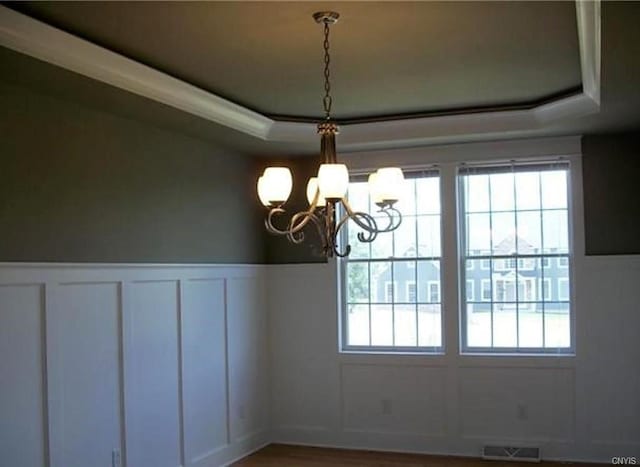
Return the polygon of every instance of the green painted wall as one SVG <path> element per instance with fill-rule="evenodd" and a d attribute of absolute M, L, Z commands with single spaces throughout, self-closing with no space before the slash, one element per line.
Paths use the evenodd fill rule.
<path fill-rule="evenodd" d="M 640 132 L 620 134 L 585 136 L 582 140 L 585 235 L 586 255 L 640 254 L 640 197 L 638 178 L 640 171 Z"/>
<path fill-rule="evenodd" d="M 254 176 L 257 163 L 251 158 L 215 147 L 210 143 L 130 119 L 99 111 L 20 87 L 0 82 L 0 261 L 71 262 L 232 263 L 263 263 L 265 250 L 259 208 L 255 195 Z"/>

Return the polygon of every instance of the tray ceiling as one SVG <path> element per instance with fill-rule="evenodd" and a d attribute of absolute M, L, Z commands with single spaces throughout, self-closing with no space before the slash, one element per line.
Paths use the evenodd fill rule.
<path fill-rule="evenodd" d="M 322 72 L 322 29 L 310 19 L 313 11 L 334 8 L 341 13 L 340 22 L 332 29 L 332 67 L 335 117 L 342 120 L 381 119 L 394 116 L 534 106 L 553 97 L 579 92 L 581 88 L 580 50 L 576 22 L 576 11 L 574 2 L 364 2 L 319 3 L 313 2 L 28 2 L 5 4 L 16 10 L 272 118 L 279 119 L 305 119 L 321 117 Z"/>

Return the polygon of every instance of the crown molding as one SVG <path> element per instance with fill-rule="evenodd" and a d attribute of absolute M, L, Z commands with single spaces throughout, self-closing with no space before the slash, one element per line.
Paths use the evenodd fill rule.
<path fill-rule="evenodd" d="M 272 124 L 273 120 L 159 71 L 72 35 L 0 5 L 0 45 L 91 78 L 162 103 L 203 118 L 262 139 L 266 138 Z"/>
<path fill-rule="evenodd" d="M 275 120 L 227 100 L 166 74 L 0 5 L 0 45 L 94 79 L 106 83 L 266 141 L 285 142 L 309 142 L 317 132 L 315 124 Z M 467 142 L 490 138 L 516 137 L 532 130 L 537 130 L 561 120 L 579 117 L 600 111 L 600 57 L 601 31 L 600 0 L 576 0 L 576 13 L 580 50 L 582 93 L 562 98 L 529 109 L 501 111 L 347 124 L 341 126 L 340 148 L 345 150 L 356 149 L 360 150 L 456 142 Z"/>

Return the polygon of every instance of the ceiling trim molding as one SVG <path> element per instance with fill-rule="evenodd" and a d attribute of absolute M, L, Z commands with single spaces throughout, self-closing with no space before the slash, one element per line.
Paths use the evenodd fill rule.
<path fill-rule="evenodd" d="M 528 110 L 567 97 L 573 96 L 582 92 L 582 83 L 580 85 L 536 100 L 518 103 L 504 104 L 488 106 L 470 107 L 463 107 L 439 110 L 397 114 L 382 114 L 369 117 L 332 118 L 332 120 L 339 126 L 397 120 L 407 120 L 421 118 L 429 118 L 480 113 L 498 112 L 520 110 Z M 317 124 L 321 117 L 301 117 L 278 115 L 264 114 L 276 121 L 280 121 L 306 123 Z"/>
<path fill-rule="evenodd" d="M 274 120 L 253 111 L 116 53 L 0 5 L 0 45 L 80 74 L 156 101 L 259 138 L 265 139 Z"/>
<path fill-rule="evenodd" d="M 601 46 L 601 7 L 600 0 L 576 0 L 576 8 L 578 32 L 579 38 L 582 82 L 583 86 L 583 93 L 589 96 L 599 107 L 600 101 Z"/>
<path fill-rule="evenodd" d="M 316 124 L 309 123 L 275 120 L 116 53 L 0 5 L 0 45 L 159 102 L 263 140 L 281 142 L 309 142 L 316 133 Z M 457 142 L 469 142 L 487 138 L 516 137 L 563 119 L 578 117 L 600 111 L 600 59 L 601 31 L 600 0 L 576 0 L 576 12 L 580 53 L 582 92 L 525 109 L 433 116 L 341 125 L 340 148 L 347 150 L 360 150 Z"/>
<path fill-rule="evenodd" d="M 404 169 L 420 170 L 445 164 L 455 164 L 474 161 L 504 161 L 517 160 L 521 161 L 562 158 L 581 155 L 581 136 L 564 136 L 560 137 L 526 138 L 509 140 L 448 144 L 417 148 L 390 149 L 356 152 L 341 152 L 339 160 L 347 165 L 351 173 L 369 173 L 377 167 L 385 166 L 391 159 L 396 164 Z"/>

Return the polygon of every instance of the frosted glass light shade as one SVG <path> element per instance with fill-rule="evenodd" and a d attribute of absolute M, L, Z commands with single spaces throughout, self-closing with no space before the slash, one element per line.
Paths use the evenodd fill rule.
<path fill-rule="evenodd" d="M 265 170 L 262 178 L 264 179 L 264 198 L 274 204 L 281 204 L 287 201 L 292 190 L 292 175 L 290 169 L 285 167 L 270 167 Z"/>
<path fill-rule="evenodd" d="M 379 180 L 378 173 L 374 172 L 369 175 L 368 180 L 368 186 L 371 199 L 375 204 L 379 204 L 383 202 L 382 193 Z"/>
<path fill-rule="evenodd" d="M 326 199 L 340 199 L 344 197 L 347 191 L 349 182 L 349 174 L 346 165 L 342 164 L 322 164 L 319 169 L 318 174 L 318 182 L 322 196 Z"/>
<path fill-rule="evenodd" d="M 399 200 L 404 184 L 404 176 L 402 171 L 400 168 L 392 167 L 378 169 L 376 182 L 379 197 L 384 201 L 394 202 Z"/>
<path fill-rule="evenodd" d="M 308 182 L 306 192 L 308 201 L 310 205 L 312 204 L 316 194 L 318 190 L 318 181 L 317 177 L 311 177 Z M 317 203 L 317 207 L 324 207 L 326 203 L 324 198 L 320 192 Z"/>
<path fill-rule="evenodd" d="M 266 185 L 264 176 L 260 176 L 257 183 L 257 190 L 260 201 L 264 206 L 268 207 L 271 203 L 269 202 L 266 190 Z"/>

